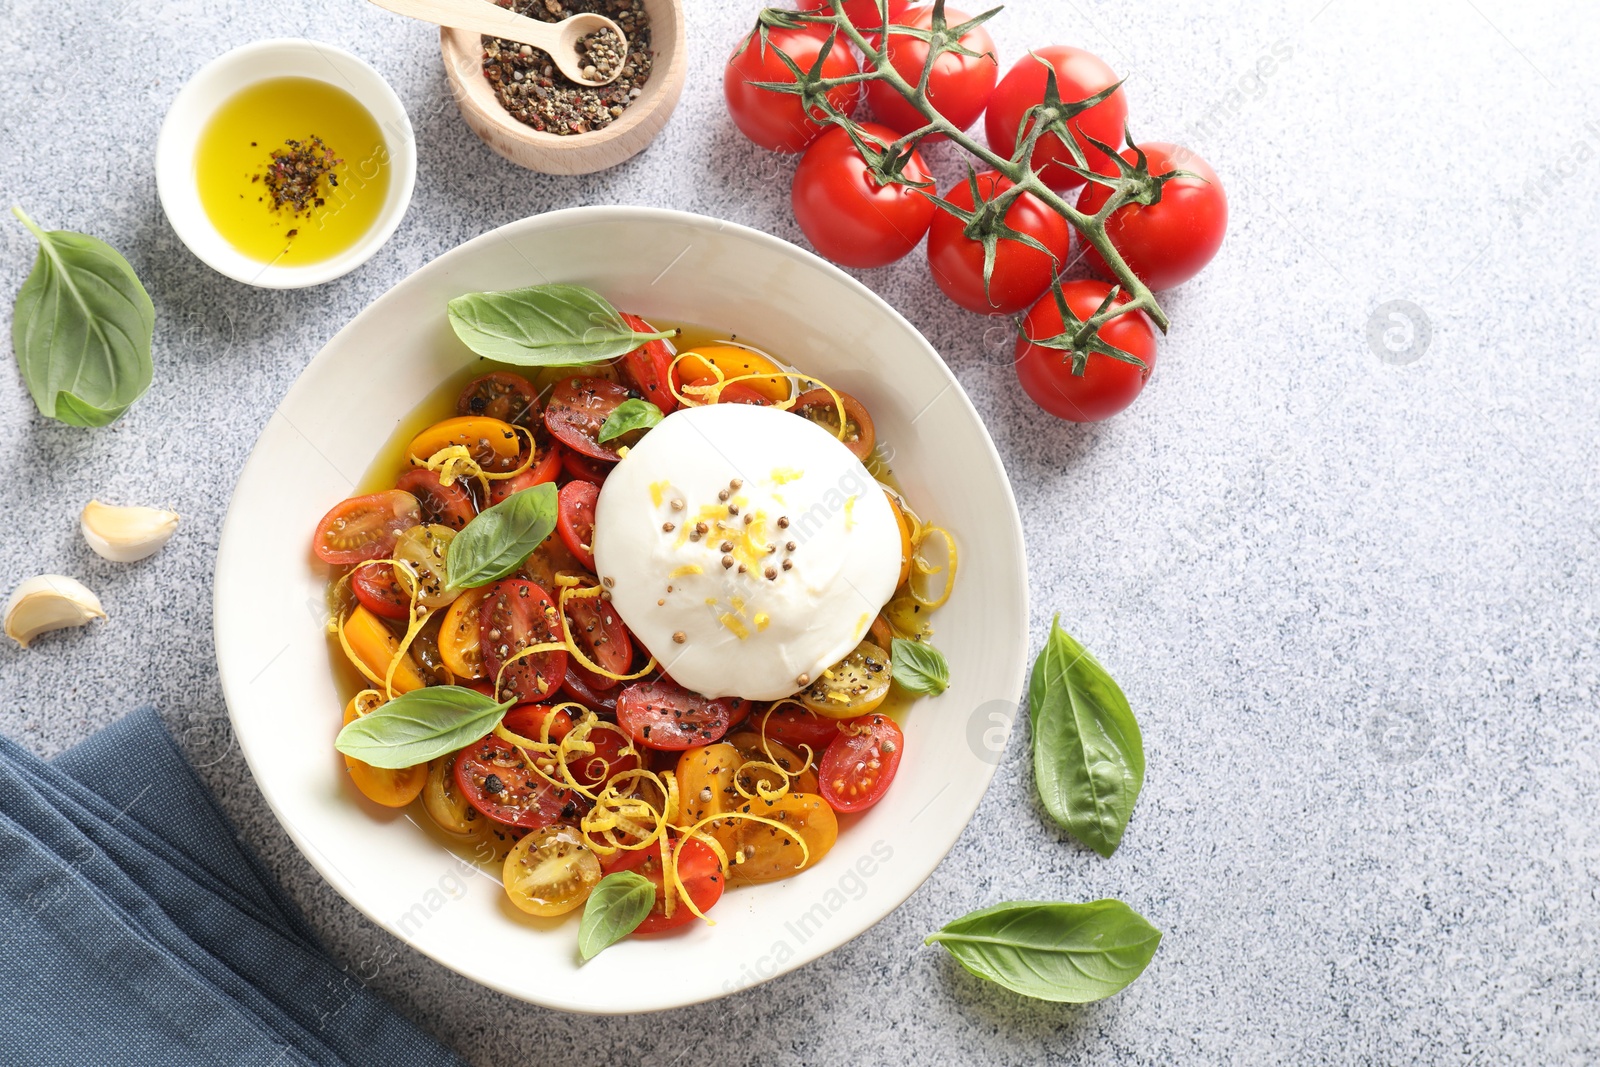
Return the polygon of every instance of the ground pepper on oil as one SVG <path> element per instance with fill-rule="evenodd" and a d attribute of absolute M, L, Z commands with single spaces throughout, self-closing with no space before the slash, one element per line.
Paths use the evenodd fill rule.
<path fill-rule="evenodd" d="M 344 161 L 332 154 L 319 136 L 313 135 L 303 140 L 287 139 L 283 147 L 273 149 L 270 162 L 264 174 L 258 176 L 271 196 L 272 207 L 279 210 L 288 210 L 291 215 L 308 214 L 326 203 L 322 190 L 324 178 L 330 190 L 339 184 L 334 169 Z M 292 230 L 288 236 L 296 235 Z"/>

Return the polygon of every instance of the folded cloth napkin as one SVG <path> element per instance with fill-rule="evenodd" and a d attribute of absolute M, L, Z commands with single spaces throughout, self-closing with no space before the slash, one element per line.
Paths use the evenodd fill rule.
<path fill-rule="evenodd" d="M 385 1067 L 460 1063 L 454 1056 L 328 958 L 293 905 L 236 837 L 151 710 L 133 713 L 47 763 L 0 737 L 0 1039 L 0 1063 L 96 1065 L 204 1065 L 381 1064 Z"/>

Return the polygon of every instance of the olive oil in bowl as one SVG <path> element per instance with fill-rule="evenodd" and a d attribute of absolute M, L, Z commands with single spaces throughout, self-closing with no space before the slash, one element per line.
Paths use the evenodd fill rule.
<path fill-rule="evenodd" d="M 223 103 L 202 129 L 195 153 L 195 175 L 202 207 L 216 230 L 243 255 L 267 265 L 296 266 L 326 261 L 356 246 L 379 218 L 391 184 L 389 149 L 377 122 L 355 97 L 336 85 L 309 77 L 276 77 L 250 84 Z"/>

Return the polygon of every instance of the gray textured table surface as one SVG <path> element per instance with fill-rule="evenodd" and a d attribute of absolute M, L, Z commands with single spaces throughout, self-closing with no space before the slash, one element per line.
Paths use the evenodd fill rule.
<path fill-rule="evenodd" d="M 34 413 L 9 358 L 0 362 L 1 569 L 7 587 L 39 570 L 77 574 L 102 593 L 111 621 L 21 651 L 0 649 L 0 730 L 52 754 L 142 702 L 155 702 L 232 816 L 344 961 L 473 1062 L 803 1062 L 1174 1063 L 1593 1063 L 1600 1058 L 1600 743 L 1597 693 L 1597 282 L 1600 18 L 1582 2 L 1297 0 L 1247 5 L 1189 0 L 1159 5 L 1018 3 L 992 25 L 1006 62 L 1030 44 L 1082 43 L 1128 74 L 1136 135 L 1189 142 L 1215 165 L 1232 196 L 1229 240 L 1210 270 L 1165 301 L 1174 321 L 1150 389 L 1126 415 L 1092 429 L 1055 424 L 1018 395 L 998 331 L 943 301 L 918 257 L 862 276 L 925 332 L 961 378 L 990 427 L 1018 492 L 1030 551 L 1035 643 L 1055 610 L 1118 676 L 1143 721 L 1150 775 L 1123 849 L 1106 862 L 1041 823 L 1019 728 L 980 812 L 949 858 L 908 904 L 852 945 L 781 980 L 708 1006 L 612 1021 L 549 1013 L 490 994 L 392 941 L 319 881 L 263 807 L 228 731 L 211 652 L 210 574 L 228 493 L 259 430 L 302 366 L 340 325 L 405 274 L 467 238 L 526 214 L 575 204 L 642 203 L 702 211 L 800 240 L 787 208 L 788 162 L 749 150 L 724 116 L 719 67 L 754 6 L 690 0 L 692 62 L 683 105 L 650 151 L 611 172 L 579 180 L 535 176 L 504 163 L 478 144 L 449 103 L 433 32 L 357 1 L 133 4 L 12 0 L 0 38 L 0 193 L 48 224 L 102 235 L 126 253 L 155 296 L 156 384 L 118 425 L 92 432 L 47 423 Z M 226 47 L 273 35 L 312 35 L 352 48 L 387 75 L 411 112 L 421 147 L 416 199 L 396 238 L 356 274 L 309 292 L 257 292 L 213 274 L 179 244 L 159 210 L 150 164 L 158 123 L 184 78 Z M 1024 1001 L 970 978 L 921 935 L 979 904 L 1037 896 L 1127 899 L 1167 933 L 1150 971 L 1115 1000 L 1077 1009 Z M 186 519 L 175 542 L 147 564 L 119 567 L 93 557 L 76 534 L 76 511 L 90 497 L 174 506 Z M 31 238 L 0 223 L 0 315 L 33 260 Z M 1393 300 L 1419 325 L 1373 317 Z"/>

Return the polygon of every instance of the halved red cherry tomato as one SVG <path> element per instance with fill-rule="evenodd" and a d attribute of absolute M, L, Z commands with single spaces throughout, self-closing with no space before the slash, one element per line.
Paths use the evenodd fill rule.
<path fill-rule="evenodd" d="M 695 914 L 675 891 L 673 895 L 673 909 L 670 915 L 666 911 L 666 898 L 660 845 L 652 845 L 643 849 L 623 852 L 609 867 L 610 872 L 631 870 L 655 883 L 657 893 L 656 904 L 633 933 L 643 935 L 660 933 L 681 927 L 695 920 Z M 707 912 L 721 897 L 726 884 L 720 862 L 712 848 L 699 840 L 689 839 L 677 842 L 677 874 L 689 898 L 702 913 Z"/>
<path fill-rule="evenodd" d="M 552 443 L 546 443 L 527 469 L 508 479 L 490 480 L 489 499 L 491 505 L 501 503 L 515 492 L 541 484 L 555 481 L 561 471 L 562 449 Z"/>
<path fill-rule="evenodd" d="M 573 726 L 571 715 L 565 709 L 555 709 L 543 704 L 523 704 L 512 708 L 503 718 L 502 725 L 510 732 L 532 740 L 539 740 L 546 720 L 550 719 L 549 741 L 558 742 L 570 732 Z"/>
<path fill-rule="evenodd" d="M 661 751 L 677 751 L 718 741 L 728 730 L 735 714 L 736 698 L 708 699 L 671 682 L 659 681 L 632 684 L 619 695 L 617 706 L 618 723 L 637 744 Z"/>
<path fill-rule="evenodd" d="M 587 670 L 569 657 L 568 667 L 562 683 L 563 691 L 572 699 L 593 711 L 615 714 L 617 693 L 614 688 L 609 688 L 595 683 L 610 681 Z"/>
<path fill-rule="evenodd" d="M 485 416 L 534 430 L 541 425 L 541 410 L 537 392 L 532 384 L 520 375 L 505 371 L 495 371 L 474 379 L 466 385 L 457 400 L 457 414 L 463 416 Z"/>
<path fill-rule="evenodd" d="M 375 563 L 355 569 L 351 576 L 351 588 L 359 602 L 376 615 L 389 619 L 404 620 L 409 618 L 410 598 L 396 578 L 392 565 L 385 563 Z"/>
<path fill-rule="evenodd" d="M 478 512 L 471 494 L 460 480 L 443 486 L 437 471 L 418 468 L 407 471 L 397 481 L 396 488 L 410 493 L 417 499 L 422 511 L 421 523 L 442 525 L 460 531 Z"/>
<path fill-rule="evenodd" d="M 570 477 L 591 482 L 596 485 L 603 485 L 614 466 L 612 462 L 600 460 L 577 453 L 569 449 L 561 449 L 561 463 L 563 471 Z"/>
<path fill-rule="evenodd" d="M 582 597 L 568 596 L 565 607 L 569 633 L 591 662 L 613 674 L 627 674 L 633 659 L 633 643 L 626 625 L 610 602 L 596 597 Z M 615 687 L 619 681 L 605 675 L 587 672 L 592 688 L 607 689 Z M 573 482 L 569 486 L 588 483 Z"/>
<path fill-rule="evenodd" d="M 762 406 L 770 406 L 773 401 L 747 382 L 731 382 L 723 385 L 716 393 L 716 403 L 735 403 Z M 715 386 L 718 380 L 713 376 L 696 379 L 685 386 L 686 395 L 693 397 L 705 397 L 709 398 L 710 394 L 686 391 L 691 387 L 697 389 Z"/>
<path fill-rule="evenodd" d="M 665 340 L 654 340 L 636 348 L 623 357 L 623 368 L 628 378 L 646 400 L 658 407 L 665 416 L 676 409 L 677 401 L 671 390 L 669 372 L 675 355 L 671 347 Z M 640 332 L 656 332 L 656 328 L 637 316 L 622 312 L 622 317 L 633 330 Z"/>
<path fill-rule="evenodd" d="M 637 751 L 624 751 L 628 746 L 627 740 L 614 729 L 599 727 L 590 730 L 586 738 L 594 747 L 593 755 L 568 755 L 568 766 L 574 777 L 587 787 L 596 788 L 618 775 L 642 766 Z"/>
<path fill-rule="evenodd" d="M 840 722 L 819 715 L 800 704 L 786 703 L 766 712 L 757 712 L 751 720 L 750 729 L 792 748 L 810 747 L 815 755 L 826 750 L 839 733 Z"/>
<path fill-rule="evenodd" d="M 423 522 L 419 501 L 409 493 L 398 489 L 342 500 L 320 520 L 313 539 L 313 550 L 318 557 L 329 564 L 347 566 L 367 560 L 384 558 L 390 555 L 400 534 L 406 530 Z"/>
<path fill-rule="evenodd" d="M 818 774 L 822 798 L 837 812 L 855 812 L 863 810 L 878 802 L 887 790 L 894 777 L 903 753 L 904 737 L 898 726 L 887 715 L 872 713 L 840 724 L 838 736 L 830 743 L 821 760 Z"/>
<path fill-rule="evenodd" d="M 563 380 L 555 386 L 548 400 L 544 415 L 545 423 L 551 434 L 564 445 L 582 455 L 614 462 L 621 458 L 614 447 L 621 439 L 603 444 L 597 440 L 602 425 L 614 409 L 630 396 L 630 391 L 618 383 L 594 377 L 574 377 Z"/>
<path fill-rule="evenodd" d="M 864 460 L 872 453 L 876 439 L 874 423 L 866 409 L 856 398 L 841 391 L 838 395 L 844 411 L 844 433 L 840 440 L 857 458 Z M 801 394 L 790 411 L 820 425 L 832 434 L 839 435 L 839 411 L 831 393 L 819 387 Z"/>
<path fill-rule="evenodd" d="M 536 702 L 547 699 L 560 688 L 569 658 L 564 650 L 536 653 L 508 663 L 520 650 L 533 645 L 562 641 L 562 635 L 556 605 L 546 591 L 535 583 L 519 579 L 504 579 L 492 585 L 479 608 L 480 643 L 486 679 L 499 679 L 500 698 Z"/>
<path fill-rule="evenodd" d="M 595 506 L 599 493 L 599 487 L 590 481 L 574 480 L 559 489 L 557 531 L 562 540 L 577 558 L 590 570 L 594 569 L 593 541 L 595 518 Z"/>
<path fill-rule="evenodd" d="M 502 824 L 535 829 L 561 822 L 574 823 L 587 806 L 581 795 L 569 789 L 559 788 L 528 768 L 521 755 L 515 748 L 492 734 L 458 751 L 453 772 L 461 795 L 484 816 Z"/>

